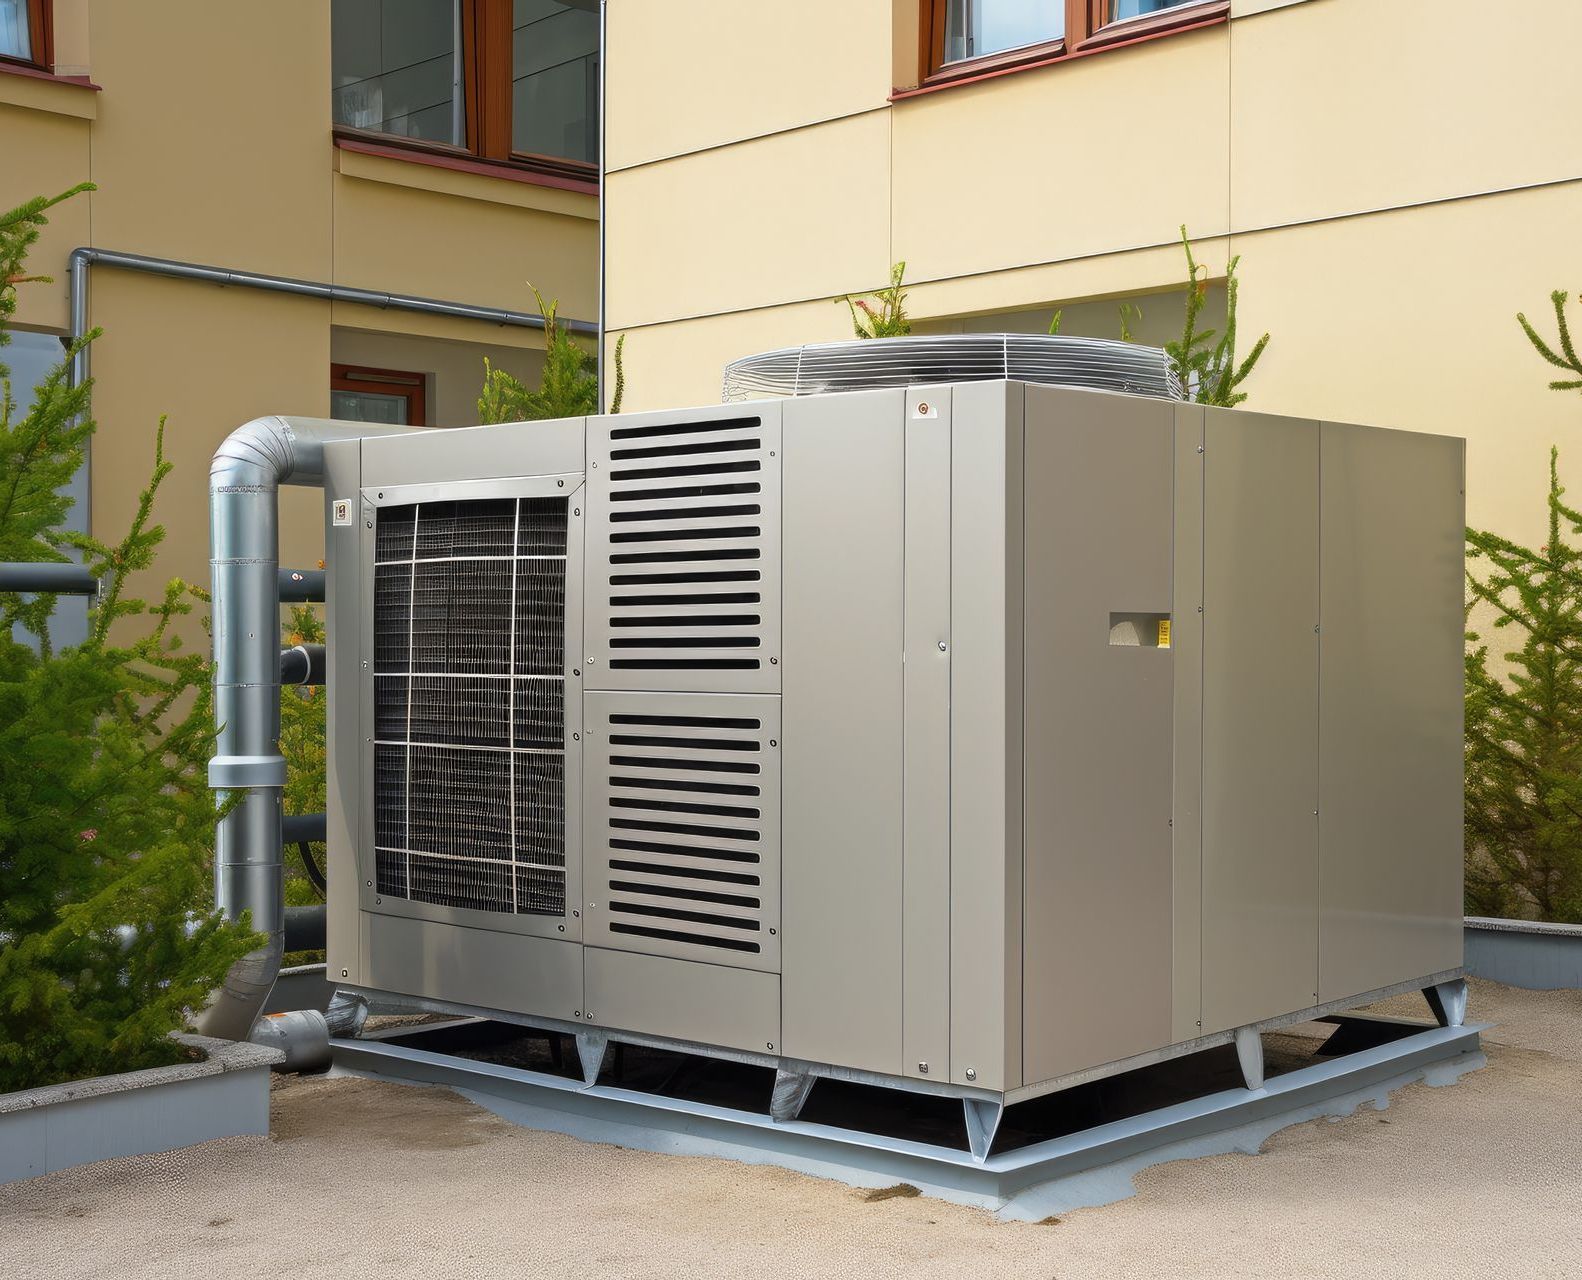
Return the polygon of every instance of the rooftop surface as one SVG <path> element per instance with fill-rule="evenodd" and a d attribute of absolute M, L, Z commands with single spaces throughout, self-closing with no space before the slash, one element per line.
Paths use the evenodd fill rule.
<path fill-rule="evenodd" d="M 1483 1036 L 1489 1065 L 1442 1089 L 1414 1084 L 1394 1095 L 1388 1109 L 1299 1125 L 1273 1136 L 1258 1156 L 1226 1155 L 1157 1166 L 1137 1176 L 1135 1197 L 1036 1224 L 997 1221 L 991 1213 L 904 1194 L 885 1197 L 773 1168 L 630 1151 L 516 1127 L 452 1092 L 347 1078 L 277 1077 L 270 1136 L 228 1139 L 158 1156 L 127 1158 L 0 1187 L 0 1220 L 8 1266 L 36 1276 L 164 1277 L 179 1274 L 360 1277 L 555 1274 L 590 1276 L 1037 1276 L 1041 1277 L 1576 1276 L 1582 1264 L 1582 991 L 1529 992 L 1473 981 L 1468 1020 L 1496 1024 Z M 1420 1017 L 1422 1000 L 1406 996 L 1374 1006 L 1381 1012 Z"/>

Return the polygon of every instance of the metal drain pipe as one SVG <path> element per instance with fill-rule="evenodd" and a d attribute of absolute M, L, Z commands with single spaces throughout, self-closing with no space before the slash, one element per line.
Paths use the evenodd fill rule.
<path fill-rule="evenodd" d="M 215 862 L 216 903 L 228 920 L 249 912 L 253 928 L 266 935 L 266 944 L 236 962 L 197 1023 L 202 1034 L 235 1041 L 248 1039 L 278 974 L 285 940 L 282 792 L 287 767 L 279 749 L 281 656 L 279 643 L 278 488 L 282 484 L 322 485 L 325 443 L 403 432 L 412 428 L 300 418 L 262 417 L 234 430 L 215 454 L 210 473 L 211 563 L 216 749 L 209 766 L 209 786 L 221 792 L 243 792 L 243 799 L 217 823 Z"/>

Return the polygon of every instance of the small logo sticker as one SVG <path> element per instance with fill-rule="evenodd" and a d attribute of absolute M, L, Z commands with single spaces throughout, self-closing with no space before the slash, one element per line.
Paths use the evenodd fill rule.
<path fill-rule="evenodd" d="M 347 499 L 336 499 L 332 505 L 332 526 L 349 526 L 353 523 L 351 501 Z"/>

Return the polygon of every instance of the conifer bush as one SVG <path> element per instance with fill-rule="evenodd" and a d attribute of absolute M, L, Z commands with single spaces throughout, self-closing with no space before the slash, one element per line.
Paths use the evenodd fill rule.
<path fill-rule="evenodd" d="M 479 422 L 485 424 L 587 416 L 599 413 L 598 358 L 580 346 L 557 320 L 558 302 L 547 301 L 536 287 L 534 296 L 544 323 L 546 344 L 544 369 L 538 389 L 530 389 L 510 373 L 484 360 L 484 386 L 478 402 Z M 614 382 L 608 413 L 619 413 L 624 395 L 624 334 L 618 338 L 613 354 Z"/>
<path fill-rule="evenodd" d="M 249 929 L 223 923 L 212 911 L 211 856 L 216 809 L 205 775 L 213 740 L 208 665 L 202 654 L 185 652 L 173 624 L 203 599 L 201 591 L 174 580 L 153 603 L 129 595 L 129 576 L 152 567 L 164 530 L 151 519 L 155 498 L 171 467 L 163 456 L 163 421 L 155 438 L 153 472 L 126 536 L 112 544 L 62 529 L 70 503 L 60 490 L 79 467 L 94 425 L 89 415 L 90 387 L 69 385 L 69 358 L 98 334 L 85 335 L 36 389 L 31 409 L 21 414 L 4 368 L 0 373 L 0 561 L 62 561 L 75 548 L 101 584 L 83 644 L 56 650 L 48 634 L 53 598 L 0 593 L 0 1092 L 177 1062 L 188 1052 L 169 1038 L 208 997 L 232 963 L 258 943 Z M 0 347 L 5 343 L 26 256 L 53 205 L 79 189 L 52 199 L 36 199 L 0 216 Z"/>

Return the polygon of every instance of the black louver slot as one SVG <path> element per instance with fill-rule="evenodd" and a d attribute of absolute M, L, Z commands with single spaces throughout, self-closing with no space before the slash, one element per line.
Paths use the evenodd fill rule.
<path fill-rule="evenodd" d="M 376 885 L 379 895 L 488 912 L 561 915 L 565 912 L 565 778 L 564 661 L 567 501 L 561 497 L 446 501 L 385 508 L 378 513 L 375 536 L 374 627 L 374 768 Z"/>

